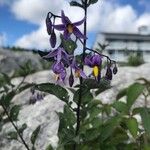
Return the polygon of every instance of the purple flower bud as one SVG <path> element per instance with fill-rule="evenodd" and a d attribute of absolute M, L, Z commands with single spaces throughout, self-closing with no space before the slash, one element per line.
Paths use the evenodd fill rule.
<path fill-rule="evenodd" d="M 106 72 L 105 78 L 108 80 L 112 80 L 112 71 L 110 67 L 108 65 Z"/>
<path fill-rule="evenodd" d="M 49 19 L 49 14 L 48 12 L 46 19 L 47 34 L 48 33 L 50 35 L 52 31 L 52 23 L 50 17 Z"/>
<path fill-rule="evenodd" d="M 113 69 L 113 74 L 116 74 L 118 71 L 118 69 L 116 65 L 115 66 Z"/>
<path fill-rule="evenodd" d="M 54 28 L 51 34 L 50 41 L 50 43 L 52 48 L 54 48 L 56 44 L 56 35 L 54 31 Z"/>
<path fill-rule="evenodd" d="M 71 69 L 71 73 L 69 77 L 69 86 L 72 87 L 74 82 L 74 77 Z"/>

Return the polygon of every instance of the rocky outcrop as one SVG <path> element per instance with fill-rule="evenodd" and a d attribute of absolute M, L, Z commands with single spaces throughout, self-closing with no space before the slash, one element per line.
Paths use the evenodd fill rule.
<path fill-rule="evenodd" d="M 19 116 L 19 120 L 16 125 L 22 125 L 20 124 L 26 123 L 28 126 L 24 133 L 24 137 L 26 141 L 30 144 L 30 140 L 31 132 L 39 125 L 41 125 L 41 130 L 38 138 L 36 142 L 36 146 L 37 150 L 45 150 L 46 146 L 50 143 L 55 147 L 57 144 L 58 140 L 57 135 L 57 131 L 59 123 L 58 117 L 56 113 L 56 111 L 63 111 L 63 109 L 64 103 L 52 95 L 49 95 L 45 96 L 43 100 L 39 101 L 33 105 L 29 105 L 28 103 L 30 95 L 31 95 L 30 90 L 25 90 L 14 98 L 13 101 L 16 104 L 20 104 L 22 107 Z M 119 90 L 129 85 L 139 78 L 142 77 L 146 78 L 150 80 L 150 75 L 149 77 L 150 69 L 150 64 L 145 64 L 138 67 L 119 67 L 119 70 L 117 75 L 113 77 L 112 84 L 112 88 L 105 91 L 99 95 L 98 94 L 97 98 L 102 100 L 105 103 L 109 103 L 116 99 L 114 98 L 119 91 Z M 20 142 L 13 141 L 9 141 L 5 138 L 6 132 L 14 130 L 11 124 L 7 123 L 8 124 L 4 125 L 2 130 L 0 133 L 0 149 L 3 150 L 25 150 L 24 146 L 19 143 Z M 51 71 L 41 71 L 43 72 L 38 72 L 28 76 L 25 81 L 28 82 L 33 83 L 54 82 L 54 80 L 53 75 Z M 21 78 L 20 78 L 13 79 L 12 83 L 18 84 L 21 80 Z M 141 105 L 141 101 L 137 101 L 137 105 Z"/>

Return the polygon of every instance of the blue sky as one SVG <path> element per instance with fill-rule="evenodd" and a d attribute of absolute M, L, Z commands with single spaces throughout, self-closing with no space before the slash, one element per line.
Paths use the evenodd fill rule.
<path fill-rule="evenodd" d="M 42 49 L 48 48 L 48 37 L 44 29 L 45 29 L 44 22 L 47 10 L 51 11 L 51 9 L 57 13 L 59 13 L 61 9 L 66 9 L 67 13 L 69 10 L 69 6 L 65 0 L 55 0 L 55 3 L 53 0 L 26 0 L 15 0 L 11 1 L 7 0 L 0 0 L 0 36 L 1 36 L 0 40 L 4 40 L 0 43 L 6 46 L 19 46 L 27 48 L 33 48 Z M 139 25 L 145 24 L 150 25 L 148 21 L 146 21 L 150 16 L 150 8 L 146 6 L 150 4 L 149 0 L 104 0 L 102 7 L 100 2 L 97 4 L 92 6 L 89 11 L 89 25 L 88 34 L 89 38 L 88 41 L 88 45 L 91 47 L 95 41 L 96 35 L 99 31 L 104 30 L 112 31 L 114 29 L 115 32 L 117 30 L 122 32 L 127 30 L 131 31 Z M 74 19 L 83 17 L 80 11 Z M 95 18 L 92 17 L 93 14 L 99 14 L 99 17 Z M 109 21 L 114 19 L 113 18 L 116 19 L 115 23 L 111 22 L 111 27 Z M 72 11 L 68 13 L 73 16 L 75 11 L 71 10 Z M 36 1 L 37 1 L 37 5 L 33 6 L 32 5 L 32 1 L 34 5 Z M 29 1 L 31 2 L 31 6 L 27 6 Z M 123 27 L 126 22 L 128 27 Z M 119 12 L 123 17 L 119 16 Z M 60 3 L 63 5 L 59 6 L 59 4 Z M 49 4 L 49 7 L 46 5 Z M 38 17 L 39 14 L 41 15 Z M 113 16 L 112 14 L 113 11 Z M 38 11 L 39 8 L 39 12 Z"/>

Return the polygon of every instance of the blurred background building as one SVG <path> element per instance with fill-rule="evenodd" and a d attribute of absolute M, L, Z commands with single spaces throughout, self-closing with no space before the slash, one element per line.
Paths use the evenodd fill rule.
<path fill-rule="evenodd" d="M 107 45 L 104 51 L 104 53 L 108 54 L 112 59 L 119 61 L 127 61 L 128 58 L 130 54 L 136 54 L 142 57 L 143 57 L 144 61 L 146 62 L 150 62 L 150 28 L 147 26 L 140 26 L 137 33 L 126 33 L 108 32 L 104 32 L 98 33 L 95 44 L 94 43 L 94 48 L 97 48 L 99 43 L 102 45 Z"/>

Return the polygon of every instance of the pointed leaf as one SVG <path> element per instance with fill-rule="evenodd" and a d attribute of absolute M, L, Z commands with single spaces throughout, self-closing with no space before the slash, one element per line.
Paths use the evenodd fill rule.
<path fill-rule="evenodd" d="M 19 114 L 19 112 L 21 108 L 21 106 L 20 105 L 16 105 L 12 107 L 10 111 L 10 116 L 13 121 L 17 121 L 17 118 Z"/>
<path fill-rule="evenodd" d="M 47 146 L 46 149 L 47 150 L 54 150 L 52 146 L 51 145 L 51 144 Z"/>
<path fill-rule="evenodd" d="M 134 102 L 135 102 L 139 95 L 143 92 L 144 88 L 145 87 L 141 84 L 139 83 L 135 83 L 133 84 L 128 88 L 127 93 L 127 104 L 129 108 L 131 107 Z"/>
<path fill-rule="evenodd" d="M 126 123 L 129 130 L 132 136 L 135 138 L 137 137 L 138 129 L 138 123 L 136 119 L 132 117 L 130 118 L 128 118 Z"/>
<path fill-rule="evenodd" d="M 94 4 L 98 2 L 98 0 L 89 0 L 90 5 L 91 4 Z"/>
<path fill-rule="evenodd" d="M 83 8 L 83 6 L 79 3 L 75 1 L 71 1 L 70 4 L 70 6 L 74 6 Z"/>
<path fill-rule="evenodd" d="M 30 139 L 32 144 L 34 145 L 40 131 L 41 126 L 39 125 L 33 132 Z"/>
<path fill-rule="evenodd" d="M 128 109 L 126 103 L 119 101 L 117 101 L 113 103 L 112 106 L 119 112 L 127 112 Z"/>
<path fill-rule="evenodd" d="M 83 89 L 82 92 L 82 98 L 81 96 L 82 100 L 82 103 L 85 104 L 89 103 L 93 98 L 93 96 L 90 91 L 91 90 L 81 88 Z M 78 89 L 75 93 L 73 99 L 73 101 L 77 103 L 79 101 L 80 95 L 80 89 Z"/>
<path fill-rule="evenodd" d="M 67 90 L 59 85 L 58 85 L 51 83 L 41 83 L 43 84 L 39 84 L 35 86 L 38 90 L 49 93 L 50 94 L 54 95 L 61 100 L 67 103 L 68 102 L 69 96 Z"/>
<path fill-rule="evenodd" d="M 142 108 L 140 114 L 141 116 L 143 125 L 145 130 L 149 135 L 150 137 L 150 112 L 147 108 L 143 108 L 143 110 Z"/>

